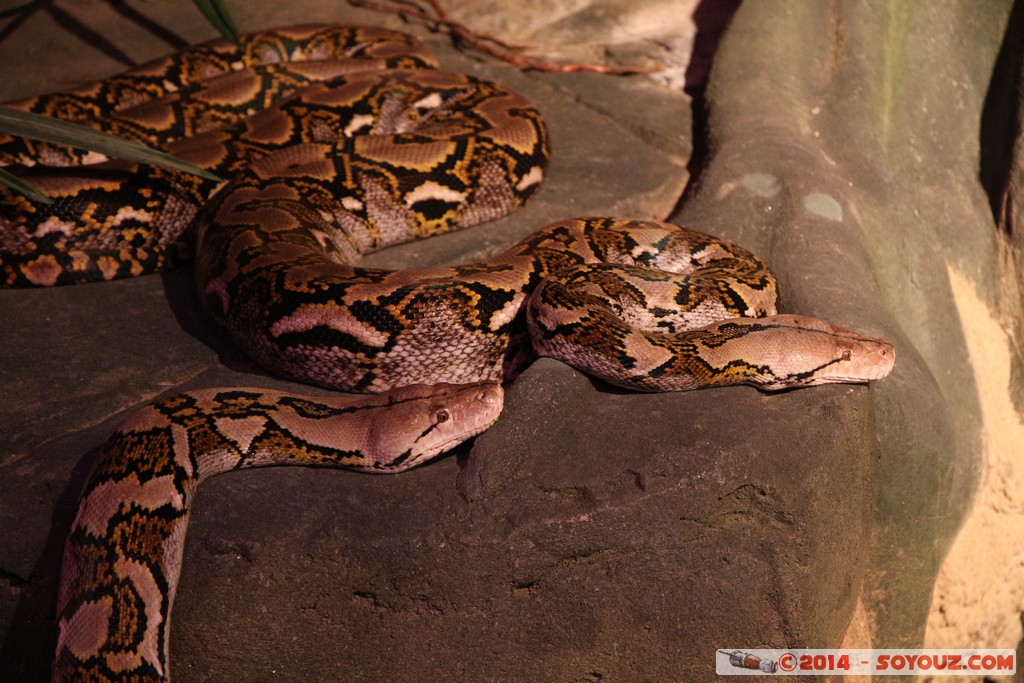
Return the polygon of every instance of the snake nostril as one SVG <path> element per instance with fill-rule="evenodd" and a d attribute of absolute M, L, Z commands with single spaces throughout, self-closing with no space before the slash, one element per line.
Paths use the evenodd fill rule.
<path fill-rule="evenodd" d="M 841 353 L 841 358 L 843 361 L 847 361 L 851 360 L 851 354 L 850 350 L 846 349 Z"/>

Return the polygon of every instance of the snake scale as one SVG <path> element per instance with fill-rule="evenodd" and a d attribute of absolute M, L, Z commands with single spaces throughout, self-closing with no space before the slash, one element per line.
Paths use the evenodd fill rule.
<path fill-rule="evenodd" d="M 502 411 L 502 386 L 537 355 L 556 357 L 612 384 L 640 391 L 667 391 L 746 383 L 770 390 L 835 382 L 866 382 L 886 376 L 894 361 L 893 346 L 816 319 L 776 313 L 776 279 L 760 259 L 727 241 L 665 223 L 615 218 L 588 218 L 555 222 L 487 261 L 459 266 L 392 271 L 359 267 L 361 254 L 471 225 L 509 213 L 531 196 L 544 177 L 548 153 L 545 123 L 530 102 L 496 84 L 441 70 L 415 39 L 401 33 L 362 27 L 307 26 L 248 34 L 238 47 L 219 41 L 191 48 L 97 83 L 5 105 L 74 121 L 162 148 L 230 179 L 221 184 L 156 168 L 138 168 L 59 146 L 0 136 L 0 162 L 43 189 L 55 202 L 42 206 L 0 189 L 0 286 L 49 286 L 127 277 L 169 268 L 195 256 L 198 292 L 211 317 L 258 363 L 280 376 L 367 396 L 301 397 L 257 389 L 225 388 L 179 393 L 133 413 L 110 439 L 84 491 L 66 545 L 61 575 L 54 680 L 167 680 L 170 621 L 191 501 L 201 480 L 226 470 L 277 464 L 328 465 L 380 473 L 406 470 L 487 429 Z"/>

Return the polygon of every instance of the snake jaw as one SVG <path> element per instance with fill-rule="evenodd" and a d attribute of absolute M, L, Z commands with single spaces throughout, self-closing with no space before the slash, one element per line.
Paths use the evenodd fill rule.
<path fill-rule="evenodd" d="M 453 448 L 484 431 L 496 422 L 502 410 L 504 393 L 500 385 L 493 382 L 467 384 L 410 385 L 390 391 L 386 396 L 388 410 L 375 421 L 369 439 L 368 449 L 373 453 L 368 465 L 359 465 L 354 468 L 371 473 L 397 473 L 419 465 Z"/>
<path fill-rule="evenodd" d="M 778 326 L 791 329 L 784 338 L 785 358 L 796 365 L 786 368 L 786 361 L 780 362 L 780 370 L 773 380 L 757 384 L 760 388 L 771 391 L 833 383 L 867 383 L 886 377 L 892 370 L 895 360 L 895 350 L 892 344 L 884 340 L 863 335 L 818 319 L 791 315 L 779 315 L 772 319 Z"/>
<path fill-rule="evenodd" d="M 410 461 L 415 464 L 427 461 L 440 454 L 485 431 L 496 422 L 503 408 L 504 391 L 499 384 L 491 382 L 477 384 L 463 385 L 450 385 L 454 391 L 443 404 L 434 408 L 432 416 L 432 425 L 416 442 L 411 450 Z"/>
<path fill-rule="evenodd" d="M 857 336 L 850 338 L 837 338 L 835 342 L 839 352 L 837 360 L 822 370 L 813 384 L 840 382 L 869 382 L 884 378 L 891 372 L 895 361 L 895 350 L 892 344 L 880 339 Z"/>

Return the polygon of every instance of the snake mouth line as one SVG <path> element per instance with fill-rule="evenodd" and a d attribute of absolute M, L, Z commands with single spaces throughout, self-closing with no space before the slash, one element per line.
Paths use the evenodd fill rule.
<path fill-rule="evenodd" d="M 433 445 L 427 450 L 415 452 L 415 446 L 411 448 L 384 464 L 377 464 L 369 471 L 377 473 L 390 473 L 403 471 L 426 464 L 434 459 L 477 436 L 485 431 L 497 421 L 496 417 L 493 421 L 472 430 L 451 437 Z M 424 437 L 435 429 L 436 425 L 424 432 Z"/>

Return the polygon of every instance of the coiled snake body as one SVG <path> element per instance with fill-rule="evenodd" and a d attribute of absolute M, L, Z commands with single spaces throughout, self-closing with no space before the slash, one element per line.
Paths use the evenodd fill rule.
<path fill-rule="evenodd" d="M 15 164 L 57 201 L 42 207 L 4 190 L 0 200 L 0 285 L 41 286 L 125 277 L 173 266 L 195 251 L 198 288 L 209 313 L 252 358 L 277 375 L 376 397 L 303 398 L 259 390 L 219 389 L 180 394 L 135 413 L 111 439 L 83 495 L 66 546 L 59 600 L 59 637 L 54 679 L 166 680 L 169 621 L 191 498 L 203 477 L 237 468 L 283 463 L 324 464 L 385 473 L 407 469 L 486 429 L 501 412 L 501 386 L 536 354 L 553 356 L 616 385 L 648 392 L 747 383 L 769 389 L 881 378 L 892 368 L 893 347 L 819 320 L 775 313 L 776 279 L 758 258 L 729 242 L 667 224 L 614 218 L 576 219 L 548 225 L 499 255 L 478 264 L 403 271 L 359 267 L 360 254 L 477 223 L 512 211 L 539 186 L 547 158 L 546 130 L 539 114 L 525 99 L 492 83 L 438 70 L 416 41 L 402 34 L 367 28 L 303 27 L 248 35 L 239 49 L 221 42 L 195 48 L 76 91 L 25 100 L 8 105 L 70 119 L 160 146 L 231 179 L 224 187 L 163 170 L 139 170 L 112 163 L 81 166 L 95 156 L 15 139 L 0 139 L 0 163 Z"/>

